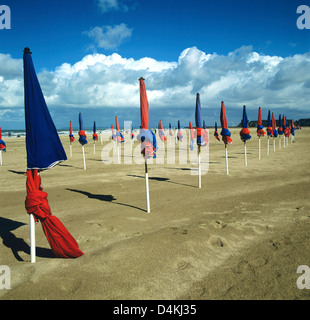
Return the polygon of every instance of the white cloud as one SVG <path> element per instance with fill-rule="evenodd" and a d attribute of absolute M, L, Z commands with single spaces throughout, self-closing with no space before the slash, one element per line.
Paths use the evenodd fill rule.
<path fill-rule="evenodd" d="M 95 53 L 88 55 L 73 65 L 66 63 L 62 64 L 53 71 L 44 71 L 38 74 L 39 80 L 49 108 L 58 107 L 70 108 L 74 107 L 83 108 L 117 108 L 139 107 L 139 77 L 144 76 L 148 95 L 149 103 L 152 110 L 161 107 L 168 107 L 172 113 L 174 108 L 195 108 L 195 93 L 200 92 L 202 106 L 208 115 L 208 108 L 220 108 L 220 101 L 224 99 L 226 108 L 238 110 L 245 104 L 248 111 L 252 110 L 256 113 L 259 105 L 264 109 L 278 110 L 282 113 L 291 108 L 302 112 L 310 116 L 310 53 L 302 54 L 289 57 L 268 56 L 253 52 L 252 47 L 242 47 L 226 55 L 210 54 L 193 47 L 184 50 L 177 61 L 158 61 L 149 57 L 145 57 L 138 60 L 131 58 L 125 58 L 116 53 L 109 55 Z M 14 59 L 8 55 L 0 54 L 0 84 L 0 108 L 6 109 L 23 106 L 23 90 L 22 61 Z"/>
<path fill-rule="evenodd" d="M 132 33 L 132 29 L 127 27 L 127 25 L 123 23 L 112 26 L 105 26 L 101 27 L 97 26 L 84 33 L 92 39 L 94 40 L 97 47 L 107 49 L 115 49 L 119 47 L 126 39 L 131 37 Z"/>
<path fill-rule="evenodd" d="M 128 9 L 128 7 L 119 0 L 97 0 L 97 2 L 98 6 L 103 13 L 106 12 L 116 10 L 122 10 L 127 11 Z"/>

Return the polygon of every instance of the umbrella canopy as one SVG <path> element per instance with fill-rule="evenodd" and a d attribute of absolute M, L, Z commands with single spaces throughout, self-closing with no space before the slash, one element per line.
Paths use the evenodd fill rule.
<path fill-rule="evenodd" d="M 243 127 L 241 131 L 240 132 L 240 137 L 243 142 L 247 142 L 246 141 L 251 139 L 250 130 L 249 132 L 248 125 L 248 121 L 246 109 L 246 107 L 244 104 L 243 109 L 242 126 Z"/>
<path fill-rule="evenodd" d="M 268 113 L 267 126 L 267 135 L 271 137 L 273 136 L 273 132 L 271 118 L 271 114 L 269 109 Z"/>
<path fill-rule="evenodd" d="M 120 131 L 119 127 L 119 123 L 117 115 L 115 118 L 116 122 L 116 128 L 117 132 L 116 134 L 118 142 L 124 143 L 123 142 L 125 141 L 123 136 Z"/>
<path fill-rule="evenodd" d="M 142 77 L 139 78 L 140 94 L 140 108 L 141 124 L 140 133 L 137 138 L 141 143 L 141 152 L 145 159 L 152 158 L 156 158 L 157 143 L 155 135 L 148 127 L 149 121 L 149 108 L 146 90 L 144 80 L 146 80 Z"/>
<path fill-rule="evenodd" d="M 162 141 L 166 141 L 167 139 L 164 133 L 162 122 L 160 119 L 158 127 L 159 131 L 159 136 Z"/>
<path fill-rule="evenodd" d="M 260 137 L 265 135 L 265 131 L 263 130 L 262 119 L 262 112 L 261 107 L 259 107 L 258 112 L 258 119 L 257 132 L 257 136 Z"/>
<path fill-rule="evenodd" d="M 4 141 L 3 142 L 2 137 L 1 126 L 0 128 L 0 150 L 6 152 L 6 145 Z"/>
<path fill-rule="evenodd" d="M 276 122 L 273 112 L 272 115 L 272 123 L 273 137 L 276 138 L 278 137 L 278 130 L 276 128 Z"/>
<path fill-rule="evenodd" d="M 86 145 L 88 143 L 86 134 L 83 128 L 83 122 L 82 115 L 83 114 L 79 113 L 79 141 L 82 146 Z"/>
<path fill-rule="evenodd" d="M 70 142 L 74 142 L 75 140 L 73 133 L 72 127 L 72 123 L 70 120 L 69 131 L 69 136 Z"/>
<path fill-rule="evenodd" d="M 228 127 L 226 115 L 226 111 L 225 106 L 223 100 L 221 103 L 221 111 L 220 118 L 222 130 L 221 131 L 222 139 L 225 144 L 230 144 L 232 143 L 231 134 L 229 130 L 228 131 Z"/>
<path fill-rule="evenodd" d="M 283 135 L 284 131 L 283 133 L 282 120 L 281 115 L 279 115 L 279 122 L 278 133 L 279 135 Z"/>
<path fill-rule="evenodd" d="M 93 129 L 93 139 L 94 141 L 98 141 L 98 136 L 96 132 L 96 123 L 94 120 Z"/>
<path fill-rule="evenodd" d="M 41 170 L 50 168 L 62 161 L 67 160 L 67 157 L 48 109 L 39 83 L 37 77 L 32 60 L 31 53 L 29 48 L 25 48 L 23 56 L 24 72 L 24 91 L 26 138 L 27 160 L 27 169 L 39 169 Z"/>
<path fill-rule="evenodd" d="M 67 159 L 55 127 L 46 105 L 34 68 L 32 61 L 30 49 L 25 47 L 23 56 L 24 66 L 25 112 L 26 132 L 27 164 L 27 180 L 26 184 L 27 190 L 27 194 L 25 202 L 25 206 L 28 214 L 34 215 L 36 221 L 40 220 L 45 234 L 54 253 L 58 257 L 75 258 L 84 254 L 78 247 L 76 242 L 68 231 L 63 225 L 58 218 L 52 215 L 47 199 L 47 193 L 43 191 L 41 180 L 38 170 L 48 169 L 58 163 Z"/>
<path fill-rule="evenodd" d="M 215 122 L 214 138 L 215 137 L 219 142 L 220 140 L 219 135 L 217 127 L 217 122 Z"/>

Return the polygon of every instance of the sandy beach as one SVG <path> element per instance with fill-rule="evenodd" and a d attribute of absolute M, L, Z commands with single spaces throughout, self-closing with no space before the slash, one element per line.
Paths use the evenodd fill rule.
<path fill-rule="evenodd" d="M 77 241 L 84 255 L 77 259 L 60 259 L 54 257 L 40 224 L 36 225 L 37 262 L 30 264 L 30 252 L 29 217 L 25 209 L 26 185 L 26 158 L 25 139 L 3 137 L 7 145 L 7 152 L 3 154 L 3 164 L 0 168 L 1 203 L 0 216 L 0 265 L 9 266 L 11 274 L 11 289 L 0 289 L 0 299 L 43 299 L 164 300 L 279 299 L 310 299 L 310 290 L 297 288 L 296 281 L 300 275 L 296 271 L 299 265 L 310 265 L 310 205 L 309 201 L 310 179 L 310 127 L 296 132 L 294 142 L 280 148 L 276 138 L 276 153 L 270 140 L 270 155 L 266 156 L 267 136 L 261 138 L 261 160 L 258 159 L 258 139 L 255 128 L 250 128 L 252 138 L 247 144 L 248 167 L 244 166 L 244 148 L 239 136 L 240 128 L 231 129 L 233 144 L 228 146 L 229 166 L 229 175 L 226 175 L 224 143 L 214 142 L 213 129 L 210 129 L 209 158 L 208 172 L 202 176 L 202 188 L 198 190 L 198 177 L 190 171 L 197 168 L 197 162 L 185 160 L 190 152 L 182 144 L 175 144 L 176 163 L 168 163 L 166 156 L 149 164 L 149 178 L 151 213 L 146 212 L 144 165 L 139 152 L 139 142 L 135 140 L 133 157 L 123 156 L 130 144 L 129 135 L 125 135 L 127 145 L 121 145 L 121 164 L 117 164 L 117 153 L 112 159 L 113 141 L 97 142 L 95 155 L 92 138 L 88 136 L 89 143 L 85 148 L 87 170 L 83 169 L 82 148 L 77 141 L 73 144 L 73 153 L 70 157 L 68 136 L 60 136 L 69 160 L 41 174 L 44 189 L 47 193 L 52 213 L 60 219 Z M 179 163 L 179 147 L 183 157 Z M 201 158 L 206 165 L 206 153 Z M 166 145 L 176 142 L 167 140 Z"/>

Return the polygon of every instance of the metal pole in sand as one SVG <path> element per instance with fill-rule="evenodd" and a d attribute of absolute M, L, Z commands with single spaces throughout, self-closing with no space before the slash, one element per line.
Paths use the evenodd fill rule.
<path fill-rule="evenodd" d="M 147 209 L 147 213 L 150 213 L 150 206 L 149 189 L 148 174 L 147 163 L 147 159 L 145 159 L 145 178 L 146 194 L 146 199 Z"/>
<path fill-rule="evenodd" d="M 227 147 L 227 143 L 225 143 L 225 152 L 226 166 L 226 171 L 227 175 L 229 175 L 228 164 L 228 156 Z"/>
<path fill-rule="evenodd" d="M 86 170 L 86 166 L 85 155 L 84 146 L 82 146 L 83 159 L 84 169 L 85 170 Z"/>

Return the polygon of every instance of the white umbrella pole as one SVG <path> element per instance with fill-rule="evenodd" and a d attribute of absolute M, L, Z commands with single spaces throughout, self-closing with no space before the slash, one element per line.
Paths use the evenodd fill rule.
<path fill-rule="evenodd" d="M 35 222 L 33 214 L 29 214 L 30 230 L 30 247 L 31 263 L 35 263 L 36 261 L 36 254 L 35 237 Z"/>
<path fill-rule="evenodd" d="M 85 170 L 86 170 L 86 166 L 85 155 L 84 146 L 82 146 L 83 159 L 84 169 Z"/>
<path fill-rule="evenodd" d="M 2 167 L 2 150 L 0 150 L 0 164 Z"/>
<path fill-rule="evenodd" d="M 246 168 L 247 166 L 247 155 L 246 146 L 246 142 L 244 142 L 244 150 L 245 164 Z"/>
<path fill-rule="evenodd" d="M 273 138 L 273 147 L 275 153 L 275 138 Z"/>
<path fill-rule="evenodd" d="M 279 135 L 279 150 L 281 150 L 281 139 Z"/>
<path fill-rule="evenodd" d="M 259 160 L 261 160 L 261 141 L 259 136 Z"/>
<path fill-rule="evenodd" d="M 225 151 L 226 165 L 226 171 L 227 175 L 229 175 L 228 164 L 228 156 L 227 149 L 227 145 L 225 142 Z"/>
<path fill-rule="evenodd" d="M 200 144 L 198 147 L 198 177 L 199 175 L 198 186 L 200 190 L 201 187 L 201 159 L 200 148 Z"/>
<path fill-rule="evenodd" d="M 267 142 L 267 156 L 269 156 L 269 137 L 268 135 Z"/>
<path fill-rule="evenodd" d="M 145 159 L 145 179 L 146 193 L 146 197 L 147 209 L 147 213 L 150 213 L 150 206 L 149 189 L 148 175 L 147 164 L 147 159 Z"/>
<path fill-rule="evenodd" d="M 72 157 L 72 144 L 70 140 L 70 157 Z"/>
<path fill-rule="evenodd" d="M 96 152 L 95 139 L 94 142 L 94 155 Z"/>

